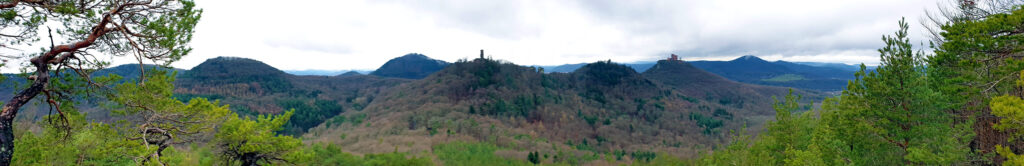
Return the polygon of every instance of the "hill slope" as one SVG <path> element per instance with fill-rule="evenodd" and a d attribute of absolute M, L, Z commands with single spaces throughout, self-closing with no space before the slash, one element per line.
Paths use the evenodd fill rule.
<path fill-rule="evenodd" d="M 175 83 L 177 87 L 174 93 L 182 99 L 196 97 L 205 97 L 210 99 L 219 100 L 223 103 L 231 105 L 231 109 L 242 114 L 252 115 L 269 113 L 274 114 L 290 109 L 296 109 L 296 113 L 285 132 L 292 134 L 300 134 L 309 128 L 313 127 L 338 114 L 350 110 L 360 110 L 373 101 L 376 95 L 385 91 L 389 88 L 408 81 L 403 79 L 361 75 L 351 76 L 299 76 L 291 75 L 258 61 L 244 58 L 231 58 L 219 57 L 210 59 L 179 76 Z"/>
<path fill-rule="evenodd" d="M 797 62 L 778 61 L 772 62 L 766 61 L 757 57 L 748 55 L 729 61 L 694 61 L 688 62 L 696 67 L 726 78 L 735 81 L 752 84 L 776 86 L 790 87 L 809 90 L 830 91 L 839 91 L 845 88 L 847 81 L 853 79 L 853 73 L 859 69 L 860 66 L 831 63 Z M 567 64 L 556 66 L 544 66 L 546 72 L 557 72 L 568 73 L 586 64 Z M 647 71 L 658 62 L 639 62 L 639 63 L 624 64 L 633 68 L 638 71 Z"/>
<path fill-rule="evenodd" d="M 671 61 L 661 60 L 654 66 L 642 74 L 649 79 L 655 80 L 684 94 L 701 98 L 713 102 L 755 112 L 749 115 L 764 115 L 773 113 L 772 104 L 772 96 L 785 96 L 788 92 L 790 88 L 755 85 L 736 82 L 697 68 L 689 63 L 682 61 Z M 798 94 L 803 95 L 807 98 L 820 98 L 820 94 L 816 93 L 799 90 L 794 90 Z"/>
<path fill-rule="evenodd" d="M 421 79 L 437 71 L 442 69 L 450 63 L 439 60 L 433 59 L 418 53 L 411 53 L 400 57 L 392 59 L 370 74 L 371 75 L 412 79 Z"/>
<path fill-rule="evenodd" d="M 661 83 L 678 67 L 669 65 L 657 65 L 654 72 L 641 74 L 629 67 L 609 62 L 589 63 L 571 73 L 541 73 L 536 67 L 524 67 L 509 63 L 486 59 L 477 59 L 472 61 L 459 61 L 426 78 L 397 86 L 382 94 L 361 112 L 346 112 L 322 125 L 310 130 L 304 137 L 314 141 L 340 144 L 348 150 L 359 153 L 389 152 L 394 150 L 417 153 L 430 150 L 431 146 L 444 142 L 459 140 L 485 141 L 514 149 L 534 150 L 549 154 L 567 150 L 573 154 L 600 153 L 615 151 L 660 151 L 683 156 L 692 156 L 699 149 L 726 140 L 726 131 L 740 128 L 749 122 L 762 120 L 745 118 L 749 115 L 771 115 L 770 96 L 786 89 L 746 85 L 730 81 L 699 70 L 690 66 L 691 70 L 704 72 L 696 75 L 672 75 L 672 79 L 690 80 L 713 79 L 704 85 L 728 83 L 732 87 L 744 88 L 739 91 L 717 92 L 683 82 Z M 731 98 L 725 104 L 715 97 Z M 743 101 L 756 99 L 770 102 Z M 648 76 L 663 77 L 652 79 Z M 728 95 L 747 95 L 742 97 Z"/>
<path fill-rule="evenodd" d="M 781 86 L 824 91 L 840 91 L 846 87 L 847 81 L 853 79 L 854 72 L 838 68 L 813 66 L 783 61 L 769 62 L 754 56 L 747 55 L 730 61 L 699 61 L 691 62 L 694 66 L 735 81 L 763 85 Z"/>

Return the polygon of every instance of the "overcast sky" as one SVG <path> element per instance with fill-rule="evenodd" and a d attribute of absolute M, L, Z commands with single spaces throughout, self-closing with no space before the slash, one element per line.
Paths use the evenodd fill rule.
<path fill-rule="evenodd" d="M 672 53 L 682 56 L 685 60 L 726 60 L 749 54 L 772 60 L 803 61 L 877 64 L 878 60 L 877 48 L 882 46 L 881 35 L 894 33 L 900 17 L 907 17 L 915 42 L 926 41 L 919 20 L 926 8 L 934 8 L 941 0 L 769 0 L 676 1 L 592 0 L 532 0 L 520 1 L 476 0 L 310 0 L 290 2 L 263 0 L 200 0 L 196 3 L 205 10 L 192 41 L 193 52 L 173 66 L 188 69 L 210 58 L 221 56 L 246 57 L 262 61 L 283 70 L 298 70 L 315 69 L 326 70 L 375 69 L 391 58 L 414 52 L 447 61 L 476 57 L 483 48 L 489 56 L 523 65 L 552 65 L 610 60 L 621 62 L 650 61 L 663 58 Z"/>

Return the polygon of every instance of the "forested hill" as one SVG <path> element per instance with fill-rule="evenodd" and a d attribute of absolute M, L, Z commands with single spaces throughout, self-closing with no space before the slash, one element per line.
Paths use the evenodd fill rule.
<path fill-rule="evenodd" d="M 750 108 L 750 110 L 768 114 L 772 113 L 771 106 L 773 96 L 785 96 L 788 92 L 788 88 L 747 84 L 732 81 L 719 76 L 697 68 L 690 64 L 684 61 L 676 61 L 662 60 L 642 74 L 646 77 L 672 87 L 684 94 L 692 96 L 697 96 L 710 101 L 717 102 L 724 105 L 730 105 L 741 108 Z M 807 97 L 815 99 L 820 99 L 816 92 L 797 90 L 798 94 L 808 94 Z"/>
<path fill-rule="evenodd" d="M 430 58 L 422 54 L 415 53 L 411 53 L 400 57 L 389 60 L 389 61 L 376 70 L 369 74 L 384 77 L 391 77 L 413 79 L 421 79 L 443 68 L 450 64 L 447 62 Z"/>
<path fill-rule="evenodd" d="M 218 56 L 188 70 L 178 70 L 173 97 L 182 100 L 203 97 L 229 105 L 231 110 L 242 115 L 279 114 L 292 108 L 296 111 L 280 133 L 299 135 L 310 141 L 336 144 L 351 152 L 366 153 L 406 152 L 416 154 L 431 150 L 437 145 L 453 141 L 485 141 L 504 147 L 511 147 L 559 155 L 559 161 L 590 161 L 585 154 L 609 153 L 636 154 L 640 157 L 657 152 L 674 156 L 696 156 L 697 152 L 726 142 L 730 130 L 761 128 L 771 111 L 772 96 L 781 96 L 787 93 L 786 88 L 751 85 L 728 80 L 697 68 L 683 61 L 661 61 L 641 74 L 631 67 L 606 61 L 585 64 L 571 73 L 545 73 L 535 67 L 527 67 L 491 59 L 478 59 L 453 63 L 419 80 L 356 74 L 352 73 L 335 76 L 299 76 L 288 74 L 257 60 Z M 137 77 L 138 65 L 129 64 L 111 68 L 97 73 L 113 73 Z M 797 90 L 796 94 L 820 99 L 820 94 Z M 110 115 L 90 113 L 91 118 L 106 119 Z M 41 111 L 36 117 L 46 114 L 42 107 L 30 107 Z M 86 112 L 99 113 L 94 108 L 81 108 Z"/>
<path fill-rule="evenodd" d="M 690 61 L 689 63 L 698 68 L 734 81 L 752 84 L 775 86 L 789 87 L 808 90 L 814 90 L 830 92 L 845 90 L 846 82 L 853 79 L 853 73 L 859 69 L 859 65 L 850 65 L 834 63 L 793 62 L 781 61 L 769 62 L 755 56 L 748 55 L 729 61 Z M 567 64 L 556 66 L 543 66 L 546 72 L 557 72 L 566 73 L 571 72 L 585 64 Z M 638 62 L 623 64 L 642 72 L 649 70 L 653 66 L 658 62 Z"/>
<path fill-rule="evenodd" d="M 668 65 L 654 74 L 642 74 L 624 65 L 608 62 L 589 63 L 571 73 L 544 73 L 534 67 L 526 67 L 490 59 L 457 62 L 428 77 L 397 86 L 378 96 L 376 100 L 361 112 L 347 112 L 308 132 L 304 137 L 321 142 L 339 144 L 351 151 L 362 153 L 377 153 L 391 151 L 393 146 L 399 151 L 417 152 L 429 150 L 430 145 L 452 140 L 487 141 L 517 149 L 530 149 L 553 155 L 561 151 L 576 153 L 639 152 L 663 151 L 673 155 L 692 156 L 702 147 L 708 147 L 724 140 L 729 130 L 737 130 L 748 124 L 753 128 L 763 122 L 762 116 L 771 114 L 771 95 L 786 95 L 784 88 L 752 86 L 726 80 L 712 74 L 696 76 L 660 74 L 662 73 L 687 72 Z M 726 93 L 703 86 L 693 86 L 689 83 L 664 83 L 659 80 L 702 80 L 708 78 L 717 80 L 705 81 L 709 84 L 728 84 L 720 88 L 744 88 Z M 803 95 L 817 98 L 817 94 L 798 91 Z M 350 123 L 354 117 L 360 121 L 355 123 Z M 650 76 L 662 77 L 653 80 Z M 701 70 L 690 67 L 695 72 Z"/>
<path fill-rule="evenodd" d="M 736 81 L 755 84 L 766 85 L 790 87 L 826 91 L 840 91 L 846 88 L 846 83 L 853 78 L 854 71 L 849 70 L 845 68 L 838 68 L 826 66 L 814 66 L 790 62 L 782 61 L 769 62 L 755 56 L 748 55 L 729 61 L 697 61 L 691 62 L 694 66 Z"/>
<path fill-rule="evenodd" d="M 301 134 L 308 128 L 321 124 L 325 120 L 345 111 L 360 110 L 374 100 L 376 95 L 396 85 L 410 81 L 406 79 L 359 75 L 333 76 L 298 76 L 285 73 L 261 62 L 252 59 L 228 57 L 217 57 L 209 60 L 179 75 L 176 84 L 175 94 L 184 99 L 195 97 L 204 97 L 221 101 L 232 106 L 231 109 L 242 114 L 253 115 L 269 113 L 274 114 L 290 109 L 295 109 L 296 113 L 286 128 L 286 133 Z"/>

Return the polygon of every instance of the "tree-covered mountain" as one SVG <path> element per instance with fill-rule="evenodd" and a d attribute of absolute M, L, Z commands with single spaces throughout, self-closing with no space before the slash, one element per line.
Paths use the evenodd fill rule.
<path fill-rule="evenodd" d="M 860 65 L 853 65 L 842 63 L 837 63 L 817 62 L 792 62 L 794 63 L 812 66 L 821 67 L 826 67 L 835 68 L 848 71 L 855 72 L 859 70 L 860 69 Z M 869 66 L 867 67 L 873 68 L 876 66 Z"/>
<path fill-rule="evenodd" d="M 452 140 L 485 141 L 504 146 L 538 151 L 545 154 L 561 154 L 561 159 L 582 157 L 579 153 L 641 152 L 664 151 L 674 155 L 691 156 L 701 149 L 722 141 L 727 131 L 740 129 L 745 125 L 757 125 L 764 122 L 762 116 L 771 114 L 771 96 L 785 94 L 785 88 L 748 85 L 727 80 L 691 67 L 683 71 L 674 65 L 659 64 L 653 72 L 640 74 L 628 66 L 605 61 L 587 64 L 571 73 L 544 73 L 535 67 L 527 67 L 489 59 L 476 59 L 471 61 L 459 61 L 428 77 L 397 86 L 380 95 L 364 110 L 358 112 L 348 111 L 309 131 L 304 137 L 317 141 L 338 144 L 352 151 L 362 153 L 377 153 L 394 150 L 386 147 L 397 147 L 398 151 L 416 152 L 429 151 L 431 145 Z M 673 75 L 680 72 L 702 72 L 707 75 Z M 667 78 L 671 80 L 695 80 L 692 82 L 661 82 Z M 799 92 L 810 97 L 818 97 L 815 93 Z M 739 88 L 735 90 L 708 89 L 710 88 Z"/>
<path fill-rule="evenodd" d="M 534 66 L 544 68 L 545 72 L 550 73 L 556 72 L 559 73 L 568 73 L 572 72 L 581 67 L 589 63 L 579 63 L 575 64 L 569 64 L 553 66 Z M 621 64 L 632 68 L 638 72 L 642 72 L 647 70 L 656 64 L 653 62 L 636 62 L 634 63 L 621 63 Z"/>
<path fill-rule="evenodd" d="M 586 64 L 570 73 L 543 73 L 538 67 L 527 67 L 490 59 L 479 59 L 454 63 L 420 80 L 415 80 L 349 73 L 336 76 L 297 76 L 286 73 L 256 60 L 230 57 L 211 58 L 190 70 L 178 70 L 174 97 L 180 100 L 202 97 L 229 105 L 232 111 L 247 116 L 282 113 L 286 110 L 295 109 L 287 124 L 282 125 L 282 133 L 301 135 L 311 141 L 337 144 L 349 151 L 361 153 L 381 153 L 397 151 L 416 154 L 452 140 L 471 141 L 486 141 L 506 147 L 513 146 L 558 156 L 560 162 L 593 160 L 582 154 L 611 153 L 647 154 L 656 151 L 678 156 L 695 156 L 698 151 L 725 141 L 728 131 L 741 129 L 745 126 L 757 129 L 771 112 L 770 97 L 783 95 L 786 89 L 738 83 L 701 70 L 683 61 L 663 61 L 653 65 L 650 70 L 640 73 L 631 67 L 606 61 Z M 130 64 L 105 69 L 99 73 L 111 73 L 133 77 L 138 77 L 138 64 Z M 91 119 L 106 119 L 111 115 L 90 113 Z M 799 91 L 800 93 L 816 99 L 820 94 Z M 44 107 L 30 107 L 40 110 L 36 118 L 46 114 Z M 406 140 L 418 140 L 410 144 Z"/>
<path fill-rule="evenodd" d="M 354 71 L 348 71 L 350 72 L 346 72 L 338 75 L 337 76 L 341 77 L 358 76 L 364 75 L 364 74 Z"/>
<path fill-rule="evenodd" d="M 736 82 L 697 68 L 693 65 L 684 61 L 679 61 L 661 60 L 653 67 L 643 73 L 645 77 L 655 80 L 663 84 L 668 85 L 688 95 L 697 96 L 709 101 L 716 102 L 723 105 L 729 105 L 740 108 L 748 108 L 753 111 L 761 111 L 761 113 L 770 113 L 771 98 L 774 96 L 783 96 L 788 92 L 787 88 L 770 86 L 766 86 L 747 84 Z M 815 96 L 813 92 L 797 91 L 801 94 L 804 94 L 810 97 Z"/>
<path fill-rule="evenodd" d="M 748 55 L 729 61 L 693 61 L 692 64 L 697 67 L 735 81 L 762 85 L 766 85 L 790 87 L 813 90 L 828 91 L 840 91 L 846 88 L 846 82 L 853 79 L 853 72 L 845 69 L 825 66 L 813 66 L 790 62 L 782 61 L 769 62 L 754 56 Z"/>
<path fill-rule="evenodd" d="M 372 75 L 386 77 L 392 77 L 412 79 L 421 79 L 435 72 L 440 70 L 449 65 L 449 63 L 447 62 L 430 58 L 422 54 L 415 53 L 411 53 L 400 57 L 389 60 L 389 61 L 376 70 L 370 73 Z"/>
<path fill-rule="evenodd" d="M 385 91 L 390 87 L 406 82 L 406 79 L 378 77 L 365 75 L 349 76 L 301 76 L 291 75 L 258 61 L 244 58 L 225 57 L 211 58 L 178 76 L 175 92 L 180 98 L 203 97 L 219 100 L 226 104 L 231 104 L 233 110 L 245 115 L 274 114 L 290 109 L 296 109 L 295 114 L 284 132 L 295 134 L 303 133 L 306 129 L 318 125 L 327 119 L 347 110 L 360 110 L 374 100 L 375 95 Z"/>
<path fill-rule="evenodd" d="M 321 70 L 312 69 L 308 70 L 282 70 L 285 72 L 294 75 L 300 75 L 319 76 L 332 76 L 353 72 L 359 74 L 366 74 L 374 71 L 372 70 Z"/>
<path fill-rule="evenodd" d="M 857 70 L 859 70 L 859 66 L 834 63 L 796 62 L 778 61 L 772 62 L 766 61 L 755 56 L 748 55 L 729 61 L 694 61 L 688 62 L 696 67 L 734 81 L 753 84 L 789 87 L 810 90 L 814 90 L 834 92 L 844 89 L 847 81 L 853 79 L 852 74 Z M 571 72 L 586 64 L 565 64 L 567 65 L 549 66 L 538 66 L 544 68 L 546 72 L 559 72 L 566 73 Z M 658 62 L 639 62 L 623 64 L 633 68 L 637 71 L 647 71 Z"/>

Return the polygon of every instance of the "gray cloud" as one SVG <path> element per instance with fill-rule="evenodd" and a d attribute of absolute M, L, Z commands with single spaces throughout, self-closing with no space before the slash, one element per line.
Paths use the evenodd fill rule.
<path fill-rule="evenodd" d="M 871 51 L 882 46 L 880 36 L 896 31 L 896 22 L 901 16 L 913 23 L 940 0 L 910 0 L 906 1 L 874 0 L 853 1 L 791 0 L 768 1 L 756 0 L 704 1 L 653 0 L 647 1 L 583 0 L 550 1 L 542 0 L 496 1 L 462 0 L 394 0 L 374 1 L 362 0 L 340 1 L 327 0 L 298 3 L 273 3 L 269 0 L 236 1 L 220 0 L 196 2 L 206 11 L 197 31 L 193 45 L 196 51 L 176 66 L 188 68 L 212 56 L 243 56 L 265 61 L 283 69 L 366 69 L 375 68 L 389 59 L 410 52 L 417 52 L 448 61 L 475 56 L 476 50 L 483 49 L 497 58 L 525 65 L 549 65 L 586 62 L 609 59 L 624 62 L 660 59 L 671 52 L 691 59 L 728 59 L 748 54 L 763 56 L 770 60 L 815 61 L 853 63 L 877 63 L 877 53 Z M 917 24 L 912 24 L 912 36 L 915 41 L 925 39 Z M 297 60 L 303 58 L 320 58 L 333 64 L 314 64 Z"/>

